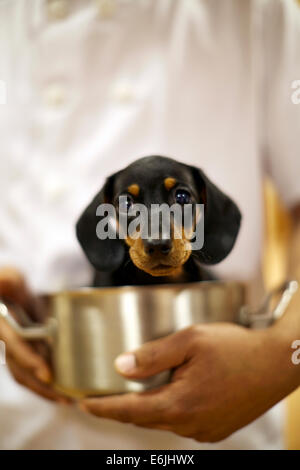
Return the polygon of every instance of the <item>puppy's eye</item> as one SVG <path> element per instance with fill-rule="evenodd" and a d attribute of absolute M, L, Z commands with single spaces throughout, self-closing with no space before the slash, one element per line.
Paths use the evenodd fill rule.
<path fill-rule="evenodd" d="M 119 211 L 125 213 L 123 212 L 128 212 L 129 208 L 133 205 L 133 199 L 128 195 L 123 195 L 119 197 Z"/>
<path fill-rule="evenodd" d="M 175 198 L 176 202 L 177 203 L 181 205 L 187 204 L 191 202 L 191 194 L 186 190 L 182 189 L 178 189 L 175 194 Z"/>

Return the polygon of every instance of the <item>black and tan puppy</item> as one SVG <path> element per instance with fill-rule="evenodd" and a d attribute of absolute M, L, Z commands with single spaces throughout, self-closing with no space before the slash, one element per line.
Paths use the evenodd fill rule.
<path fill-rule="evenodd" d="M 229 254 L 234 245 L 239 231 L 241 216 L 239 209 L 233 201 L 216 187 L 199 169 L 162 156 L 150 156 L 138 160 L 122 170 L 110 176 L 102 188 L 81 216 L 76 227 L 78 239 L 87 257 L 96 270 L 94 286 L 146 285 L 155 283 L 188 282 L 206 280 L 213 278 L 203 266 L 219 263 Z M 174 236 L 174 225 L 168 237 L 144 238 L 140 236 L 132 237 L 99 239 L 96 228 L 101 218 L 97 213 L 97 208 L 103 203 L 115 205 L 116 211 L 116 225 L 121 211 L 129 211 L 134 204 L 143 204 L 148 210 L 154 204 L 180 205 L 191 204 L 204 204 L 204 245 L 198 250 L 191 250 L 191 240 L 184 237 L 179 238 Z M 197 214 L 194 210 L 193 229 L 197 223 Z M 121 210 L 119 204 L 120 196 L 123 196 Z"/>

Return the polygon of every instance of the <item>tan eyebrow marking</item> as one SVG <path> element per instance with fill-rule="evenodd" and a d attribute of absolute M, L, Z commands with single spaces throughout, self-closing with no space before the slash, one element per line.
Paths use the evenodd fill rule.
<path fill-rule="evenodd" d="M 140 188 L 138 184 L 132 184 L 127 188 L 128 190 L 128 192 L 134 196 L 138 196 L 140 191 Z"/>
<path fill-rule="evenodd" d="M 164 184 L 166 189 L 168 190 L 172 189 L 175 185 L 176 183 L 176 179 L 172 177 L 167 177 L 166 179 L 165 177 Z"/>

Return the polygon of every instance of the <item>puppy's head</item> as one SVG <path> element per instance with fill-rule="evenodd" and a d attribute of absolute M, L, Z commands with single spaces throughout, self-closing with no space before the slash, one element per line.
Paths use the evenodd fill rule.
<path fill-rule="evenodd" d="M 192 252 L 203 264 L 214 264 L 223 260 L 233 248 L 240 226 L 241 214 L 235 203 L 212 183 L 201 170 L 164 157 L 154 156 L 140 159 L 107 179 L 103 187 L 80 217 L 76 227 L 78 239 L 86 255 L 95 268 L 100 271 L 114 271 L 122 265 L 127 250 L 136 267 L 154 276 L 168 276 L 178 272 L 191 255 L 191 238 L 186 236 L 189 230 L 182 230 L 182 225 L 177 226 L 171 213 L 169 233 L 165 234 L 160 215 L 155 221 L 159 225 L 156 229 L 156 237 L 145 236 L 140 223 L 134 224 L 133 216 L 134 208 L 142 205 L 147 211 L 139 221 L 147 222 L 148 234 L 154 217 L 151 208 L 176 205 L 181 207 L 189 204 L 193 209 L 189 229 L 193 233 L 199 220 L 195 204 L 204 204 L 204 246 Z M 117 228 L 115 237 L 98 237 L 97 226 L 104 215 L 99 216 L 97 209 L 103 204 L 112 204 L 116 216 L 113 222 Z M 121 220 L 127 224 L 124 239 L 120 237 L 120 226 Z"/>

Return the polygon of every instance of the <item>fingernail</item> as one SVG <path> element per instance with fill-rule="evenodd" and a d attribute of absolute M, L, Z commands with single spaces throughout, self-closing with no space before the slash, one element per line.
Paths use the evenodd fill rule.
<path fill-rule="evenodd" d="M 136 360 L 135 355 L 131 353 L 126 353 L 128 354 L 123 354 L 118 356 L 115 361 L 115 367 L 122 373 L 128 374 L 132 372 L 136 367 Z"/>
<path fill-rule="evenodd" d="M 39 380 L 45 383 L 49 383 L 51 382 L 51 378 L 50 373 L 43 369 L 40 369 L 36 371 L 36 375 Z"/>

